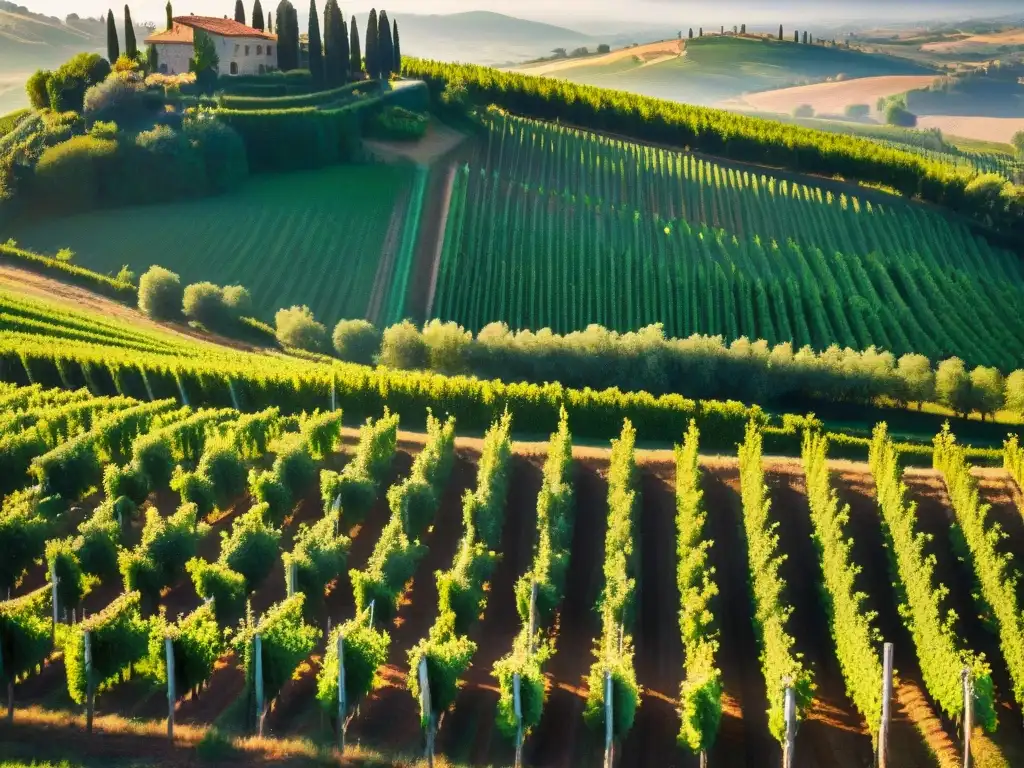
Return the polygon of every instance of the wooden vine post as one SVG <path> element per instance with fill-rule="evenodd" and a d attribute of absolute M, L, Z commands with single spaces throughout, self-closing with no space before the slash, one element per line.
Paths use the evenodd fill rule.
<path fill-rule="evenodd" d="M 785 739 L 783 751 L 783 768 L 792 768 L 794 763 L 796 727 L 796 698 L 792 680 L 788 678 L 783 682 L 786 686 L 784 704 L 785 726 Z"/>
<path fill-rule="evenodd" d="M 263 667 L 262 654 L 262 642 L 260 634 L 256 633 L 254 640 L 254 677 L 256 708 L 256 714 L 258 734 L 261 738 L 263 734 L 264 694 Z"/>
<path fill-rule="evenodd" d="M 338 667 L 338 727 L 339 749 L 343 754 L 345 748 L 346 715 L 347 711 L 345 682 L 344 639 L 340 631 L 337 643 Z"/>
<path fill-rule="evenodd" d="M 888 738 L 891 715 L 891 702 L 893 694 L 893 643 L 885 643 L 883 653 L 882 705 L 881 719 L 878 738 L 878 768 L 887 768 L 888 760 Z"/>
<path fill-rule="evenodd" d="M 420 688 L 421 710 L 426 715 L 426 745 L 425 754 L 429 768 L 434 768 L 434 738 L 435 722 L 432 708 L 426 656 L 422 656 L 420 660 L 418 671 Z"/>
<path fill-rule="evenodd" d="M 969 669 L 965 668 L 962 673 L 962 678 L 964 698 L 963 737 L 964 747 L 963 768 L 970 768 L 971 764 L 971 749 L 970 749 L 973 726 L 973 683 Z"/>
<path fill-rule="evenodd" d="M 523 738 L 523 726 L 521 696 L 521 678 L 519 673 L 515 673 L 513 677 L 513 694 L 514 712 L 517 722 L 517 729 L 515 759 L 515 768 L 519 768 L 522 764 Z"/>
<path fill-rule="evenodd" d="M 612 675 L 610 670 L 606 670 L 604 684 L 605 724 L 605 768 L 613 768 L 615 758 L 614 751 L 614 737 L 613 718 L 614 714 L 613 701 L 613 684 Z"/>
<path fill-rule="evenodd" d="M 91 632 L 87 631 L 84 634 L 84 651 L 86 686 L 86 728 L 87 734 L 91 734 L 93 729 L 94 699 L 92 665 L 93 667 L 91 640 Z"/>
<path fill-rule="evenodd" d="M 55 636 L 56 626 L 59 620 L 58 601 L 58 590 L 59 578 L 56 572 L 56 563 L 52 562 L 50 566 L 51 593 L 52 611 L 51 640 L 51 645 L 55 645 Z"/>
<path fill-rule="evenodd" d="M 168 721 L 167 726 L 168 738 L 173 742 L 174 734 L 175 704 L 176 699 L 175 684 L 175 659 L 172 639 L 169 637 L 165 637 L 165 650 L 167 674 Z"/>

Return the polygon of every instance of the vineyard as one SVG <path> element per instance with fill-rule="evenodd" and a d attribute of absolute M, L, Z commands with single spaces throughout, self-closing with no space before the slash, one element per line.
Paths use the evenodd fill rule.
<path fill-rule="evenodd" d="M 309 306 L 320 320 L 331 325 L 343 317 L 367 317 L 391 322 L 404 301 L 411 253 L 417 233 L 405 223 L 418 217 L 405 215 L 423 182 L 412 169 L 383 166 L 346 166 L 279 177 L 267 176 L 250 179 L 240 192 L 208 200 L 139 207 L 129 212 L 110 210 L 12 225 L 8 234 L 27 247 L 52 252 L 69 246 L 75 253 L 75 263 L 114 275 L 125 263 L 139 275 L 154 263 L 173 270 L 186 282 L 211 281 L 221 284 L 245 283 L 263 317 L 272 317 L 275 310 L 297 304 Z"/>
<path fill-rule="evenodd" d="M 822 350 L 833 344 L 860 350 L 875 346 L 899 355 L 915 351 L 931 357 L 958 356 L 972 364 L 1012 367 L 1023 351 L 1024 328 L 1017 319 L 1024 299 L 1024 273 L 1016 256 L 991 247 L 963 225 L 931 211 L 864 190 L 827 183 L 813 187 L 791 178 L 510 116 L 493 110 L 487 117 L 488 138 L 475 163 L 456 170 L 432 315 L 477 330 L 496 320 L 516 329 L 549 327 L 561 334 L 597 323 L 622 332 L 661 322 L 668 336 L 722 335 L 727 342 L 742 336 Z"/>
<path fill-rule="evenodd" d="M 228 736 L 252 733 L 415 754 L 426 746 L 460 764 L 509 764 L 518 750 L 526 764 L 566 765 L 598 760 L 608 738 L 617 765 L 662 765 L 667 754 L 690 766 L 703 751 L 712 765 L 772 765 L 787 738 L 786 694 L 794 691 L 796 766 L 862 766 L 877 746 L 882 639 L 896 644 L 896 689 L 888 748 L 893 765 L 958 765 L 964 703 L 961 671 L 970 671 L 976 765 L 1011 766 L 1024 757 L 1024 732 L 1020 727 L 1020 626 L 1015 593 L 1024 532 L 1019 504 L 1024 450 L 1012 439 L 1004 448 L 1005 469 L 974 470 L 948 430 L 935 438 L 935 469 L 902 471 L 884 424 L 875 429 L 869 464 L 829 463 L 827 438 L 806 430 L 801 461 L 764 459 L 762 427 L 749 423 L 732 458 L 700 459 L 704 436 L 692 422 L 676 451 L 636 451 L 634 429 L 627 420 L 609 447 L 573 448 L 572 419 L 563 411 L 548 444 L 513 444 L 509 414 L 496 418 L 482 439 L 459 437 L 459 419 L 426 413 L 424 434 L 399 432 L 400 418 L 386 409 L 358 426 L 341 395 L 335 409 L 286 415 L 281 409 L 192 408 L 173 398 L 147 402 L 77 390 L 3 385 L 0 442 L 5 481 L 1 521 L 0 638 L 16 733 L 33 734 L 32 705 L 155 721 L 166 717 L 170 689 L 177 727 L 219 726 Z"/>

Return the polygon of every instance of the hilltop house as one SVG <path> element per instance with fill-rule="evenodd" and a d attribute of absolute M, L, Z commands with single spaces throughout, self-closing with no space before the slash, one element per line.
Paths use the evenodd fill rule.
<path fill-rule="evenodd" d="M 189 15 L 172 18 L 172 28 L 146 37 L 145 44 L 155 46 L 159 71 L 166 74 L 181 74 L 189 71 L 189 61 L 193 54 L 194 30 L 198 29 L 208 33 L 214 42 L 219 60 L 219 75 L 224 76 L 261 74 L 277 68 L 276 36 L 229 19 Z"/>

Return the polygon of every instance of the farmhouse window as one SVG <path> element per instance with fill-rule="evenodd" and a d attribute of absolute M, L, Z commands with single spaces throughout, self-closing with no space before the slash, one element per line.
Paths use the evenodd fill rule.
<path fill-rule="evenodd" d="M 235 43 L 234 50 L 235 55 L 238 55 L 240 49 L 240 45 Z"/>
<path fill-rule="evenodd" d="M 272 46 L 268 45 L 267 48 L 267 54 L 269 57 L 272 53 Z"/>
<path fill-rule="evenodd" d="M 258 45 L 257 47 L 256 54 L 259 56 L 263 54 L 262 45 Z"/>
<path fill-rule="evenodd" d="M 244 54 L 247 58 L 250 54 L 250 46 L 246 45 L 245 48 Z"/>
<path fill-rule="evenodd" d="M 230 74 L 233 75 L 237 75 L 238 73 L 238 66 L 237 62 L 231 62 L 230 65 Z"/>

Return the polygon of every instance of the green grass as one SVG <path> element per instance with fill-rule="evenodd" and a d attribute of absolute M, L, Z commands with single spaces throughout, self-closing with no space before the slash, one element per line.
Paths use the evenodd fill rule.
<path fill-rule="evenodd" d="M 318 171 L 253 177 L 238 192 L 211 199 L 88 213 L 62 218 L 13 223 L 10 234 L 24 247 L 51 253 L 65 246 L 73 249 L 77 264 L 103 272 L 114 272 L 127 263 L 138 275 L 155 263 L 179 273 L 184 284 L 207 280 L 220 284 L 242 284 L 251 291 L 257 317 L 271 320 L 276 309 L 306 303 L 321 322 L 329 325 L 344 317 L 365 316 L 395 203 L 412 181 L 413 169 L 394 166 L 338 166 Z"/>
<path fill-rule="evenodd" d="M 841 74 L 848 78 L 889 75 L 927 74 L 932 71 L 915 63 L 893 57 L 865 54 L 840 48 L 780 42 L 716 36 L 687 42 L 686 56 L 643 67 L 631 57 L 606 65 L 585 65 L 555 72 L 552 76 L 576 82 L 690 103 L 710 104 L 748 92 L 774 89 L 809 82 L 815 82 Z"/>

